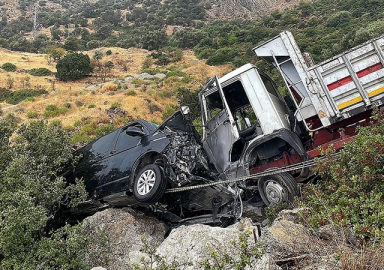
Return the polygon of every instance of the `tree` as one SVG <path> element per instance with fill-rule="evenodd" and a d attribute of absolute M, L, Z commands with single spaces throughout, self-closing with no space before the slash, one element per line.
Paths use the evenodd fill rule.
<path fill-rule="evenodd" d="M 72 36 L 70 37 L 65 40 L 64 47 L 66 50 L 75 51 L 81 50 L 80 49 L 80 47 L 79 40 L 75 37 Z"/>
<path fill-rule="evenodd" d="M 46 49 L 46 53 L 48 57 L 48 62 L 49 64 L 52 60 L 57 61 L 61 59 L 65 54 L 66 52 L 64 48 L 62 48 L 54 46 L 48 46 Z"/>
<path fill-rule="evenodd" d="M 93 59 L 96 60 L 97 64 L 98 66 L 100 61 L 103 57 L 103 52 L 99 50 L 97 50 L 94 52 Z"/>
<path fill-rule="evenodd" d="M 85 55 L 81 53 L 74 53 L 65 56 L 65 57 L 58 61 L 56 67 L 57 71 L 56 76 L 59 80 L 67 81 L 68 80 L 74 80 L 79 79 L 86 76 L 93 71 L 93 69 L 90 63 L 90 59 L 88 55 Z"/>

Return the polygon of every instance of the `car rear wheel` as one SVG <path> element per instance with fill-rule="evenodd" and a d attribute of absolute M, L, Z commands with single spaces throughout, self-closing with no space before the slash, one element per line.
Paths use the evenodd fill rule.
<path fill-rule="evenodd" d="M 133 189 L 134 196 L 136 200 L 140 202 L 153 203 L 158 201 L 164 194 L 166 187 L 166 182 L 158 165 L 153 164 L 149 164 L 144 167 L 137 175 L 134 182 Z"/>
<path fill-rule="evenodd" d="M 258 189 L 263 201 L 266 205 L 275 204 L 288 203 L 293 202 L 295 196 L 299 196 L 300 194 L 297 184 L 292 176 L 288 172 L 278 174 L 261 177 L 258 182 Z"/>

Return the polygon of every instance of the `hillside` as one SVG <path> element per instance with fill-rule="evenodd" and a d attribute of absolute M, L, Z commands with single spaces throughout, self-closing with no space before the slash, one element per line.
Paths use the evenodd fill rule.
<path fill-rule="evenodd" d="M 2 0 L 2 13 L 10 20 L 16 19 L 24 14 L 32 18 L 35 4 L 37 2 L 40 10 L 53 12 L 57 11 L 64 12 L 70 12 L 74 10 L 79 10 L 78 6 L 91 6 L 100 3 L 103 5 L 113 4 L 116 10 L 120 10 L 123 16 L 134 13 L 133 9 L 146 7 L 150 8 L 149 12 L 156 10 L 162 10 L 162 6 L 168 7 L 172 4 L 177 3 L 177 6 L 182 9 L 189 6 L 189 2 L 193 3 L 195 8 L 204 8 L 199 11 L 206 16 L 202 16 L 198 19 L 203 20 L 230 19 L 237 17 L 248 19 L 254 19 L 267 15 L 274 10 L 283 10 L 296 5 L 303 0 L 234 0 L 212 0 L 184 1 L 143 1 L 138 0 L 134 1 L 114 0 L 109 1 L 103 0 L 85 0 L 75 1 L 71 0 L 63 1 L 46 1 L 16 0 Z"/>
<path fill-rule="evenodd" d="M 102 48 L 97 50 L 105 56 L 100 61 L 112 61 L 115 65 L 104 80 L 99 73 L 95 72 L 91 76 L 75 82 L 56 81 L 54 75 L 41 77 L 33 76 L 28 73 L 32 68 L 46 68 L 56 73 L 54 64 L 48 65 L 46 55 L 40 54 L 13 52 L 4 49 L 0 50 L 2 57 L 0 66 L 9 61 L 17 66 L 16 72 L 7 72 L 1 69 L 0 80 L 2 86 L 9 86 L 9 80 L 13 81 L 11 91 L 16 92 L 21 89 L 42 89 L 48 92 L 42 96 L 30 98 L 14 106 L 4 101 L 0 103 L 3 110 L 3 116 L 15 118 L 22 122 L 27 122 L 38 119 L 47 119 L 51 121 L 59 120 L 69 129 L 79 131 L 79 126 L 89 125 L 90 130 L 82 132 L 83 137 L 79 141 L 87 140 L 95 135 L 94 133 L 98 126 L 111 124 L 115 127 L 125 124 L 131 120 L 142 118 L 158 123 L 162 122 L 177 106 L 176 93 L 181 86 L 194 90 L 204 83 L 207 78 L 216 74 L 223 74 L 229 70 L 229 66 L 214 67 L 206 65 L 203 61 L 197 60 L 192 51 L 185 51 L 181 60 L 165 66 L 157 67 L 154 63 L 148 71 L 154 71 L 163 74 L 161 78 L 133 77 L 141 73 L 144 61 L 151 53 L 141 49 Z M 46 112 L 48 107 L 53 105 L 63 112 L 52 115 Z M 116 107 L 120 109 L 126 114 L 119 113 L 108 117 L 107 110 Z M 92 58 L 96 50 L 86 52 Z M 106 55 L 107 50 L 111 50 L 111 55 Z"/>

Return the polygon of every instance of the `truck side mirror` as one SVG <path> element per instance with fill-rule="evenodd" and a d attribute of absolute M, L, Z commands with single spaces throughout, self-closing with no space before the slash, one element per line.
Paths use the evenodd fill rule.
<path fill-rule="evenodd" d="M 126 130 L 126 134 L 130 136 L 141 136 L 139 137 L 146 135 L 139 127 L 133 126 L 129 126 Z"/>

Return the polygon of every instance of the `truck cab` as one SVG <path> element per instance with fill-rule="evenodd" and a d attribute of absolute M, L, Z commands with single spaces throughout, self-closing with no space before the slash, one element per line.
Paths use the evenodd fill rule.
<path fill-rule="evenodd" d="M 304 160 L 306 153 L 298 135 L 290 129 L 289 110 L 275 84 L 268 76 L 251 64 L 246 64 L 221 78 L 213 77 L 205 86 L 199 94 L 202 115 L 203 127 L 202 144 L 209 158 L 219 172 L 222 179 L 228 179 L 245 176 L 272 168 L 281 167 L 295 163 L 297 159 Z"/>

